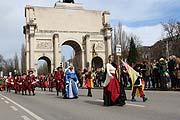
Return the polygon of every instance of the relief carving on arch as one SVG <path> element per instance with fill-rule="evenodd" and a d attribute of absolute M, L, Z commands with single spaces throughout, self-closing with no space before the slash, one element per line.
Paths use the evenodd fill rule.
<path fill-rule="evenodd" d="M 52 49 L 53 47 L 53 46 L 52 42 L 48 41 L 50 42 L 44 42 L 40 41 L 42 42 L 37 42 L 36 50 L 37 49 Z"/>
<path fill-rule="evenodd" d="M 92 42 L 91 44 L 91 48 L 95 47 L 93 48 L 96 50 L 104 50 L 105 46 L 104 48 L 104 43 L 102 42 Z"/>

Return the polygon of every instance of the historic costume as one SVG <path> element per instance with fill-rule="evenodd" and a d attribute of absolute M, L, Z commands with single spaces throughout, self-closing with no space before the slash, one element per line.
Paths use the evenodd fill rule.
<path fill-rule="evenodd" d="M 142 75 L 141 68 L 140 66 L 135 66 L 135 69 L 138 73 L 139 71 L 139 74 L 137 78 L 134 83 L 132 90 L 132 97 L 131 101 L 133 102 L 136 101 L 135 96 L 140 96 L 143 100 L 144 103 L 147 99 L 145 96 L 144 91 L 144 86 L 145 84 L 144 79 Z"/>
<path fill-rule="evenodd" d="M 78 84 L 78 79 L 75 72 L 73 67 L 71 66 L 66 70 L 65 75 L 65 82 L 66 86 L 65 89 L 65 93 L 64 98 L 78 98 L 78 89 L 77 82 Z"/>
<path fill-rule="evenodd" d="M 25 95 L 23 94 L 27 95 L 28 86 L 28 82 L 26 78 L 27 74 L 26 76 L 26 73 L 23 73 L 22 78 L 22 95 Z M 25 93 L 24 94 L 24 92 L 25 92 Z"/>
<path fill-rule="evenodd" d="M 57 97 L 59 95 L 59 91 L 62 91 L 62 95 L 64 95 L 64 70 L 63 72 L 62 67 L 58 67 L 56 71 L 55 72 L 54 77 L 56 84 Z"/>
<path fill-rule="evenodd" d="M 26 75 L 26 79 L 28 83 L 28 90 L 30 96 L 31 94 L 31 90 L 34 96 L 36 94 L 34 93 L 36 85 L 35 76 L 33 73 L 33 71 L 29 71 L 27 77 Z"/>
<path fill-rule="evenodd" d="M 49 86 L 49 91 L 51 91 L 52 93 L 53 89 L 53 85 L 54 87 L 53 82 L 53 74 L 49 74 L 48 81 L 49 81 L 49 85 L 48 88 Z"/>
<path fill-rule="evenodd" d="M 92 97 L 92 93 L 91 90 L 94 86 L 93 81 L 93 77 L 91 71 L 89 71 L 87 76 L 86 77 L 86 84 L 88 91 L 88 92 L 87 96 Z"/>
<path fill-rule="evenodd" d="M 13 87 L 14 84 L 13 79 L 10 75 L 6 80 L 7 88 L 7 92 L 10 92 Z"/>
<path fill-rule="evenodd" d="M 18 75 L 16 81 L 16 89 L 19 94 L 20 94 L 20 92 L 22 89 L 22 80 L 21 75 Z"/>
<path fill-rule="evenodd" d="M 45 84 L 46 80 L 45 75 L 41 75 L 39 79 L 40 83 L 41 90 L 43 91 L 43 88 L 45 92 L 46 91 L 46 87 Z"/>
<path fill-rule="evenodd" d="M 120 91 L 121 93 L 120 84 L 118 80 L 117 81 L 116 73 L 116 69 L 112 64 L 108 63 L 106 65 L 106 77 L 105 81 L 103 85 L 104 87 L 104 91 L 103 95 L 104 103 L 105 106 L 118 105 L 122 106 L 125 105 L 125 100 L 121 98 L 121 94 Z"/>

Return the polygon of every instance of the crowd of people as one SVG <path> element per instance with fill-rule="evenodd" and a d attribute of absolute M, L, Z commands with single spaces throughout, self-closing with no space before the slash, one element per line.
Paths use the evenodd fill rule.
<path fill-rule="evenodd" d="M 180 59 L 175 57 L 176 56 L 170 56 L 168 60 L 167 60 L 164 58 L 160 58 L 159 60 L 155 60 L 152 62 L 148 61 L 144 61 L 140 63 L 133 64 L 132 66 L 136 71 L 138 67 L 140 67 L 142 72 L 142 76 L 145 81 L 145 89 L 159 89 L 163 90 L 167 89 L 171 89 L 176 90 L 174 89 L 180 88 Z M 125 86 L 131 86 L 131 81 L 129 76 L 125 69 L 125 67 L 122 67 L 122 75 L 125 81 Z"/>
<path fill-rule="evenodd" d="M 95 87 L 99 87 L 103 88 L 103 98 L 105 106 L 117 105 L 122 106 L 126 104 L 125 101 L 127 100 L 126 95 L 124 88 L 128 87 L 132 88 L 132 96 L 131 101 L 136 101 L 135 97 L 138 91 L 140 96 L 144 103 L 147 99 L 144 93 L 144 89 L 152 88 L 156 88 L 167 89 L 167 88 L 174 89 L 180 87 L 180 60 L 174 56 L 170 56 L 168 61 L 162 58 L 155 62 L 155 60 L 151 63 L 147 61 L 143 61 L 142 63 L 136 63 L 131 66 L 136 72 L 137 77 L 135 81 L 131 79 L 133 79 L 129 73 L 129 69 L 126 64 L 122 64 L 121 66 L 117 65 L 114 61 L 114 57 L 110 54 L 109 60 L 105 67 L 105 69 L 101 68 L 95 70 L 88 70 L 86 67 L 83 71 L 79 70 L 77 72 L 71 63 L 68 68 L 64 70 L 62 66 L 57 67 L 56 70 L 48 75 L 43 75 L 35 76 L 31 70 L 21 75 L 17 74 L 14 76 L 10 76 L 5 80 L 7 93 L 14 89 L 16 94 L 29 95 L 35 95 L 35 88 L 39 86 L 43 92 L 47 89 L 52 92 L 55 87 L 57 95 L 61 92 L 64 99 L 78 99 L 78 88 L 87 88 L 87 96 L 92 97 L 93 95 L 91 90 Z"/>

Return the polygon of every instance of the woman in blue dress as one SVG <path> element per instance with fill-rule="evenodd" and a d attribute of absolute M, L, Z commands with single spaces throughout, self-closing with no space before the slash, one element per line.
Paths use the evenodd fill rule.
<path fill-rule="evenodd" d="M 67 70 L 66 69 L 65 76 L 65 93 L 64 98 L 78 98 L 78 87 L 77 82 L 78 84 L 78 79 L 75 72 L 74 68 L 71 64 Z"/>

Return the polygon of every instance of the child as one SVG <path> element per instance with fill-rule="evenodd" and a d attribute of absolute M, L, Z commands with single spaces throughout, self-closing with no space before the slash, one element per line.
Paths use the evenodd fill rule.
<path fill-rule="evenodd" d="M 143 88 L 144 81 L 142 75 L 142 74 L 139 70 L 139 74 L 140 74 L 135 83 L 134 84 L 132 92 L 132 97 L 131 101 L 133 102 L 136 101 L 135 97 L 137 89 L 139 93 L 141 98 L 143 99 L 143 103 L 144 102 L 149 98 L 146 98 L 144 93 Z"/>

